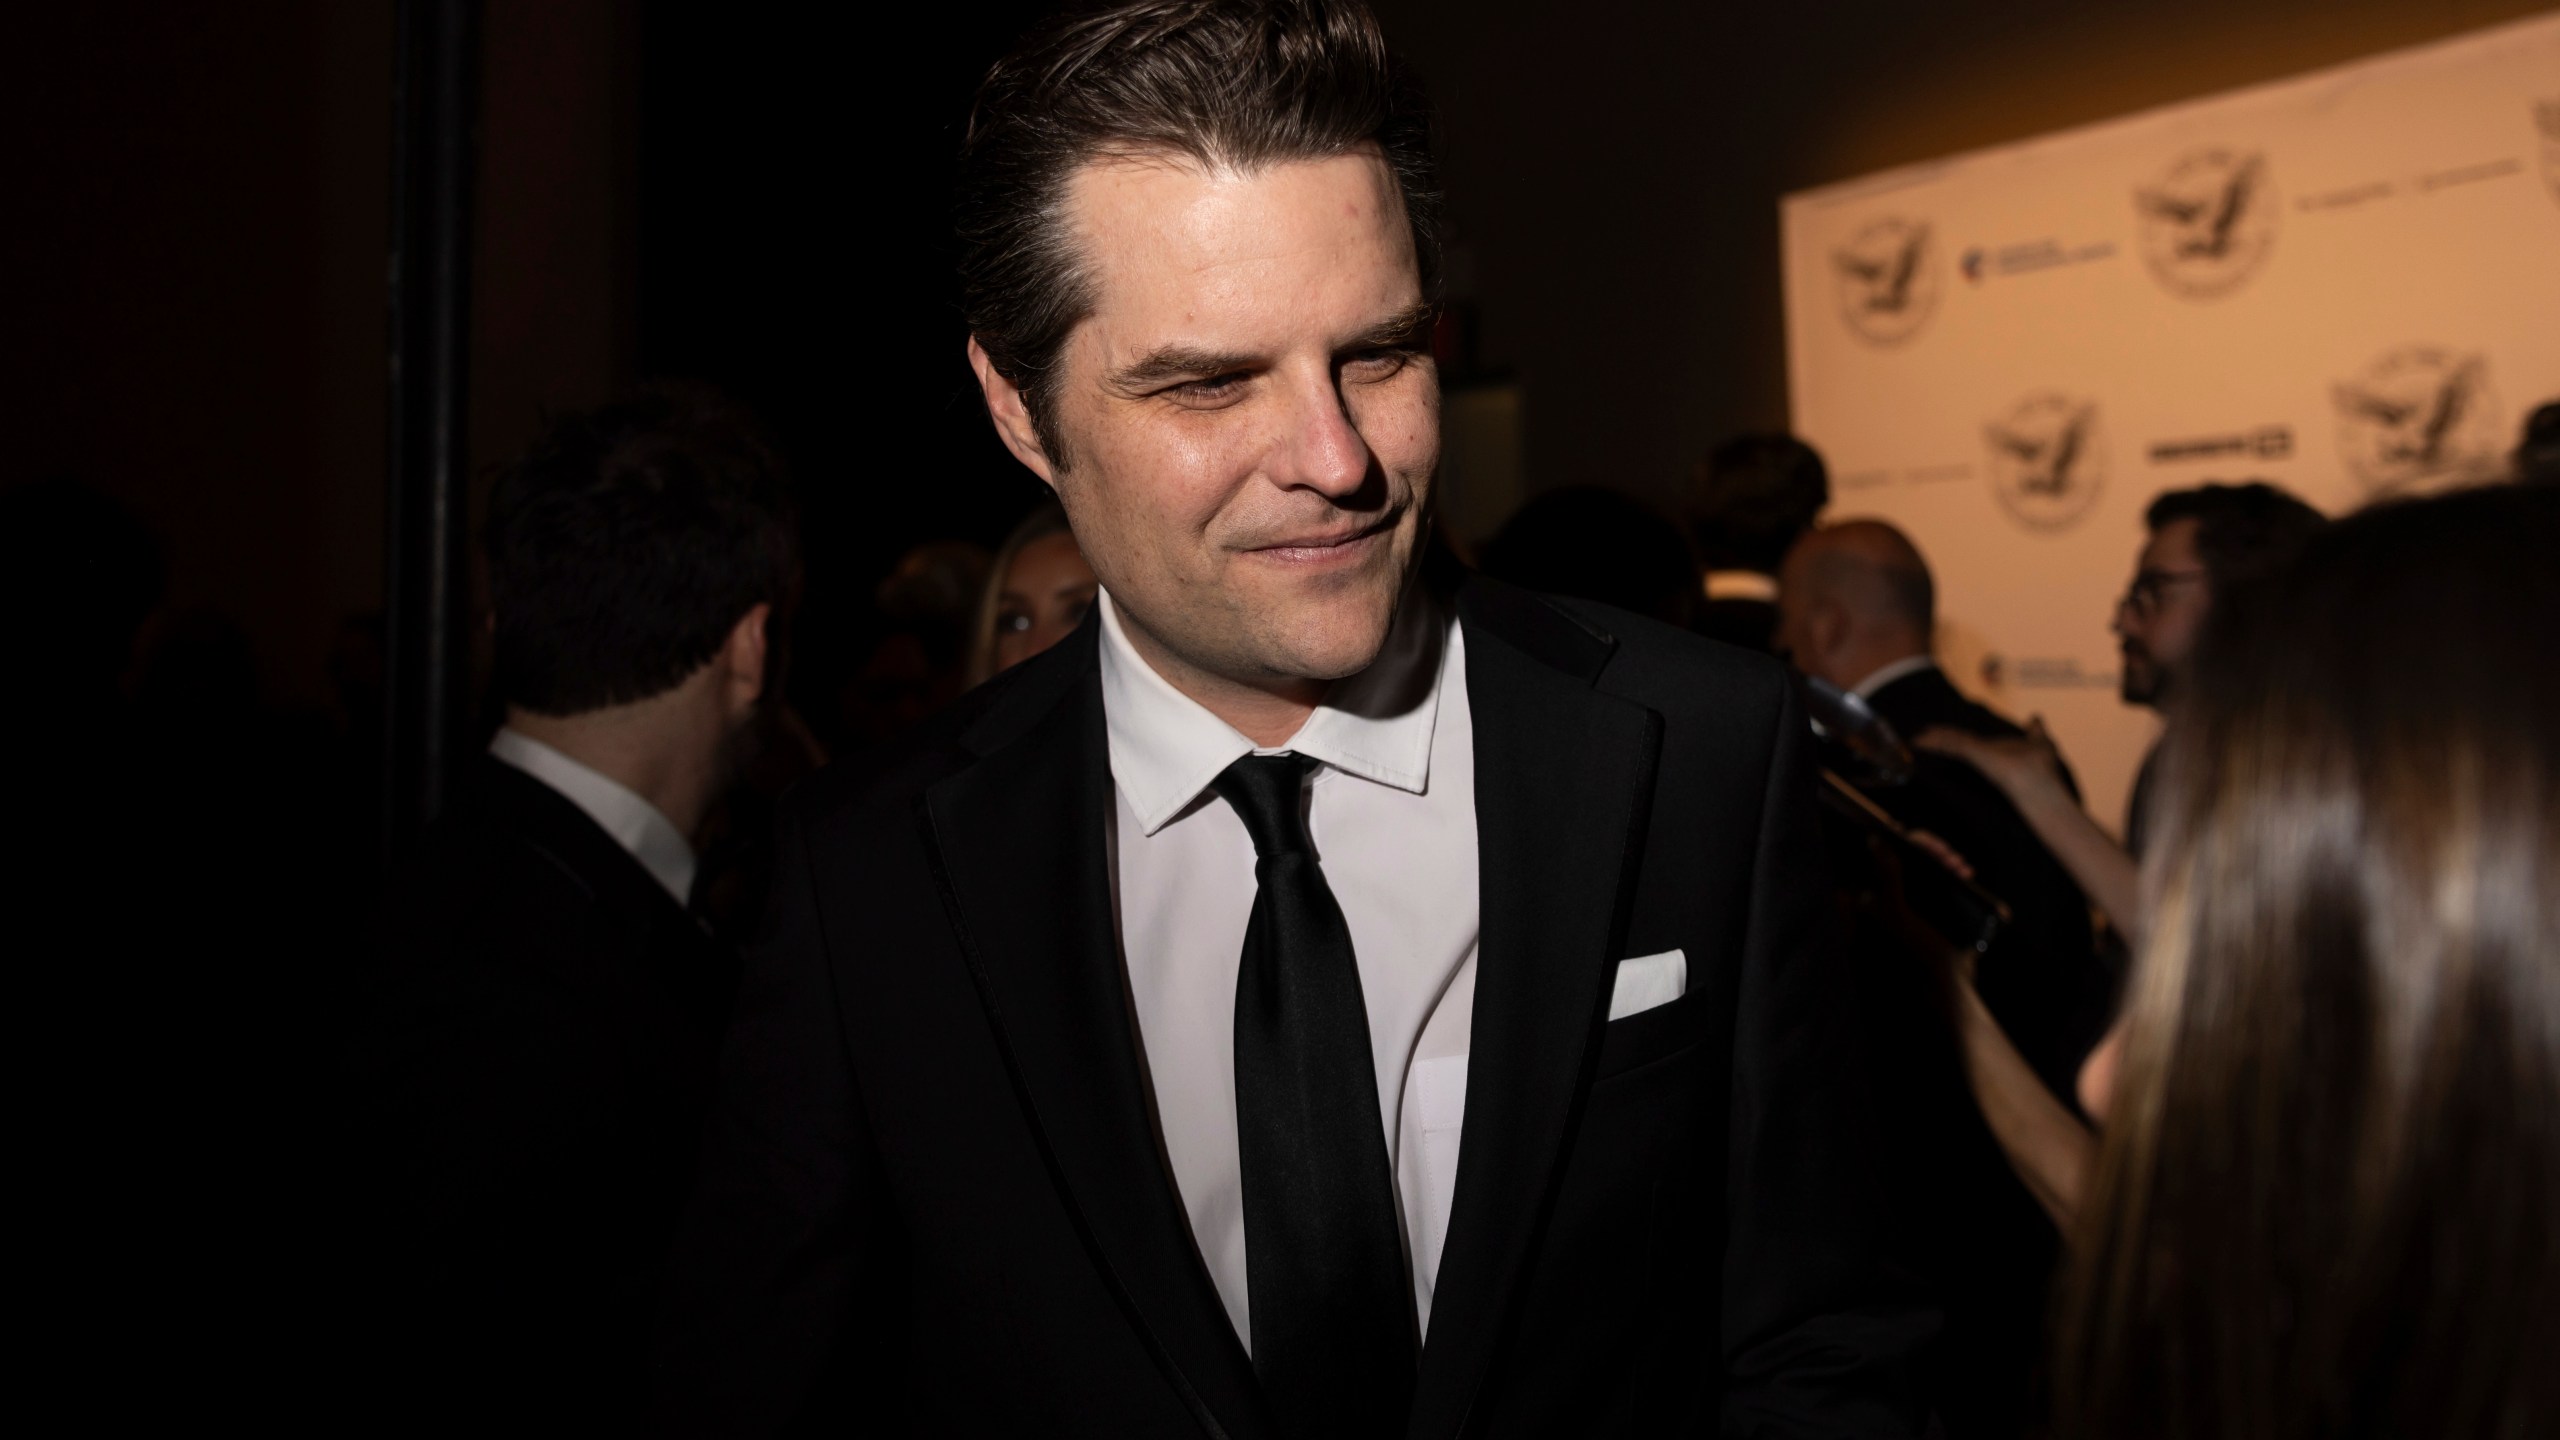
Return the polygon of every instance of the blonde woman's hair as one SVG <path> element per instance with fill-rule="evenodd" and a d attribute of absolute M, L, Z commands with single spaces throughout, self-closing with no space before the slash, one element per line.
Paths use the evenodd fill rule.
<path fill-rule="evenodd" d="M 995 674 L 996 625 L 1002 596 L 1015 558 L 1033 541 L 1070 530 L 1066 514 L 1056 500 L 1052 499 L 1041 502 L 1015 526 L 998 549 L 981 594 L 971 632 L 966 681 L 972 687 Z"/>

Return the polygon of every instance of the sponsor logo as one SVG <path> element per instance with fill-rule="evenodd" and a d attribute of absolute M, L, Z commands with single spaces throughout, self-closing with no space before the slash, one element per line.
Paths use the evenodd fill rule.
<path fill-rule="evenodd" d="M 2485 476 L 2499 470 L 2506 433 L 2484 355 L 2425 345 L 2407 345 L 2388 351 L 2351 378 L 2332 386 L 2339 454 L 2347 466 L 2372 493 L 2385 494 Z"/>
<path fill-rule="evenodd" d="M 2099 241 L 2070 246 L 2051 236 L 1992 248 L 1977 246 L 1968 248 L 1959 259 L 1960 269 L 1969 283 L 1978 286 L 1993 278 L 2011 278 L 2110 259 L 2118 252 L 2112 241 Z"/>
<path fill-rule="evenodd" d="M 2144 259 L 2157 280 L 2171 293 L 2192 300 L 2216 299 L 2237 291 L 2256 274 L 2273 248 L 2279 207 L 2264 152 L 2206 148 L 2188 152 L 2155 181 L 2134 193 Z"/>
<path fill-rule="evenodd" d="M 2021 689 L 2115 689 L 2119 683 L 2116 671 L 2084 669 L 2076 656 L 2045 657 L 2031 656 L 2014 659 L 1993 651 L 1985 655 L 1980 662 L 1979 671 L 1983 684 L 1993 690 L 2003 689 L 2013 680 Z"/>
<path fill-rule="evenodd" d="M 1970 480 L 1975 476 L 1977 467 L 1969 462 L 1917 464 L 1899 470 L 1882 468 L 1834 473 L 1833 480 L 1835 487 L 1843 490 L 1870 489 L 1894 484 L 1921 485 Z"/>
<path fill-rule="evenodd" d="M 2535 107 L 2535 118 L 2540 137 L 2541 166 L 2543 175 L 2555 201 L 2560 201 L 2560 97 L 2538 101 Z"/>
<path fill-rule="evenodd" d="M 2290 459 L 2294 449 L 2293 432 L 2286 424 L 2261 425 L 2249 431 L 2154 441 L 2146 448 L 2150 462 L 2155 465 L 2204 460 L 2243 459 L 2271 461 Z"/>
<path fill-rule="evenodd" d="M 1832 255 L 1843 315 L 1852 332 L 1875 345 L 1899 345 L 1917 333 L 1935 312 L 1940 283 L 1930 225 L 1888 217 L 1871 222 Z"/>
<path fill-rule="evenodd" d="M 2076 525 L 2094 505 L 2104 481 L 2104 454 L 2097 402 L 2054 392 L 2041 392 L 2025 397 L 1984 428 L 1991 484 L 2004 509 L 2024 528 L 2037 533 L 2057 533 Z"/>
<path fill-rule="evenodd" d="M 2300 197 L 2295 200 L 2295 210 L 2306 212 L 2344 210 L 2396 198 L 2400 193 L 2399 187 L 2391 180 L 2372 180 Z"/>
<path fill-rule="evenodd" d="M 2476 183 L 2520 174 L 2524 167 L 2520 160 L 2510 156 L 2493 160 L 2463 165 L 2418 175 L 2414 183 L 2415 190 L 2423 195 Z"/>

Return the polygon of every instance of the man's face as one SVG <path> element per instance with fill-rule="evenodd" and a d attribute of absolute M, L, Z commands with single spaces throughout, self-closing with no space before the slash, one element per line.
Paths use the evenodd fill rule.
<path fill-rule="evenodd" d="M 1065 465 L 1025 448 L 1021 426 L 1007 428 L 1016 451 L 1056 487 L 1086 556 L 1148 659 L 1259 687 L 1336 679 L 1365 669 L 1379 652 L 1419 547 L 1438 450 L 1438 390 L 1412 237 L 1389 167 L 1374 152 L 1233 174 L 1173 160 L 1096 162 L 1078 174 L 1069 191 L 1070 230 L 1091 274 L 1095 308 L 1065 342 L 1050 403 Z"/>
<path fill-rule="evenodd" d="M 2142 552 L 2129 591 L 2118 603 L 2112 627 L 2119 638 L 2122 661 L 2120 692 L 2126 703 L 2158 707 L 2164 704 L 2183 675 L 2211 607 L 2211 586 L 2195 545 L 2199 522 L 2188 518 L 2169 522 L 2151 535 Z"/>

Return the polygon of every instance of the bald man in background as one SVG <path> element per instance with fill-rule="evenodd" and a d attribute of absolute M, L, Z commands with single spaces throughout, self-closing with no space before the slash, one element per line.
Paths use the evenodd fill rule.
<path fill-rule="evenodd" d="M 1869 934 L 1861 947 L 1881 970 L 1872 1047 L 1882 1073 L 1899 1074 L 1888 1130 L 1900 1146 L 1885 1166 L 1907 1178 L 1898 1201 L 1905 1261 L 1940 1289 L 1949 1321 L 1937 1364 L 1936 1399 L 1950 1437 L 2016 1436 L 2030 1430 L 2025 1404 L 2041 1354 L 2042 1312 L 2058 1253 L 2057 1236 L 1998 1152 L 1958 1072 L 1948 1030 L 1936 1024 L 1924 964 L 1891 938 Z M 2076 1068 L 2103 1030 L 2112 987 L 2095 945 L 2088 901 L 2007 798 L 1976 770 L 1945 755 L 1920 752 L 1909 784 L 1869 788 L 1869 796 L 1906 825 L 1932 831 L 1968 858 L 1981 884 L 2010 904 L 2014 920 L 1977 964 L 1975 987 L 2013 1043 L 2056 1096 L 2073 1104 Z M 1809 531 L 1791 548 L 1781 568 L 1775 646 L 1796 668 L 1864 698 L 1906 740 L 1935 727 L 2013 739 L 2024 731 L 1958 691 L 1933 658 L 1934 582 L 1922 556 L 1903 533 L 1879 521 L 1850 521 Z"/>
<path fill-rule="evenodd" d="M 1861 697 L 1908 741 L 1926 728 L 1944 725 L 1987 736 L 2020 737 L 2022 729 L 1958 691 L 1935 662 L 1934 578 L 1915 546 L 1897 528 L 1879 520 L 1852 520 L 1809 531 L 1790 550 L 1782 568 L 1777 651 L 1798 668 Z"/>
<path fill-rule="evenodd" d="M 2105 1011 L 2088 999 L 2095 953 L 2087 898 L 2005 797 L 1969 765 L 1922 753 L 1910 785 L 1878 789 L 1871 797 L 1902 822 L 1944 837 L 1972 865 L 1981 884 L 2011 905 L 2015 920 L 1984 961 L 1978 980 L 1988 1004 L 2047 1083 L 2068 1101 L 2079 1061 L 2098 1035 L 2082 1032 Z M 2021 727 L 1959 692 L 1934 659 L 1934 580 L 1920 552 L 1898 529 L 1881 521 L 1855 520 L 1812 529 L 1791 548 L 1781 569 L 1777 652 L 1800 670 L 1860 697 L 1907 741 L 1929 729 L 1942 727 L 1993 738 L 2021 738 Z"/>

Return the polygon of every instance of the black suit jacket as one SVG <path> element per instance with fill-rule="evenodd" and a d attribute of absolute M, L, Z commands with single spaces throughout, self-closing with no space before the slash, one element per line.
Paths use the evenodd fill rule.
<path fill-rule="evenodd" d="M 1870 994 L 1883 1002 L 1870 1052 L 1902 1078 L 1885 1106 L 1891 1132 L 1886 1151 L 1898 1217 L 1897 1256 L 1936 1289 L 1948 1324 L 1931 1369 L 1933 1397 L 1949 1440 L 2005 1440 L 2037 1430 L 2045 1313 L 2059 1251 L 2058 1237 L 1984 1125 L 1941 1014 L 1941 995 L 1923 959 L 1909 954 L 1898 934 L 1869 932 Z M 1982 883 L 2012 906 L 2013 920 L 1977 965 L 1976 986 L 2004 1030 L 2055 1093 L 2071 1104 L 2077 1067 L 2105 1024 L 2109 972 L 2096 960 L 2088 904 L 2079 888 L 1999 790 L 1970 765 L 1923 751 L 1909 784 L 1870 792 L 1896 819 L 1942 836 L 1969 859 Z M 1959 693 L 1942 672 L 1932 667 L 1898 679 L 1869 697 L 1869 705 L 1907 739 L 1938 725 L 1991 738 L 2018 738 L 2022 729 Z"/>
<path fill-rule="evenodd" d="M 692 1184 L 711 1077 L 735 986 L 735 960 L 637 862 L 569 800 L 516 769 L 481 757 L 392 889 L 386 916 L 386 970 L 374 1060 L 383 1086 L 377 1136 L 386 1142 L 387 1411 L 434 1430 L 449 1422 L 607 1430 L 634 1424 L 647 1393 L 648 1335 L 670 1244 Z"/>
<path fill-rule="evenodd" d="M 1778 666 L 1603 607 L 1543 599 L 1479 578 L 1459 593 L 1473 716 L 1483 900 L 1462 1159 L 1409 1431 L 1412 1436 L 1750 1434 L 1910 1434 L 1901 1366 L 1931 1326 L 1873 1267 L 1862 1088 L 1830 948 L 1804 719 Z M 833 1386 L 860 1413 L 935 1435 L 1263 1436 L 1273 1433 L 1251 1368 L 1195 1249 L 1157 1141 L 1114 928 L 1106 839 L 1114 812 L 1094 623 L 981 689 L 883 775 L 857 786 L 822 777 L 787 807 L 775 903 L 740 1000 L 700 1199 L 669 1310 L 669 1415 L 697 1434 L 782 1429 Z M 1612 1024 L 1605 1017 L 1616 961 L 1678 947 L 1689 956 L 1687 996 Z"/>
<path fill-rule="evenodd" d="M 1967 763 L 1924 752 L 1909 787 L 1877 792 L 1876 798 L 1903 823 L 1937 832 L 1968 859 L 1982 884 L 2012 906 L 2013 922 L 1978 964 L 1977 988 L 2022 1054 L 2066 1104 L 2075 1104 L 2077 1068 L 2104 1029 L 2113 994 L 2106 968 L 2098 962 L 2088 899 L 1998 788 Z M 1996 739 L 2023 737 L 2022 728 L 1960 693 L 1942 671 L 1933 667 L 1899 678 L 1869 697 L 1869 705 L 1907 739 L 1935 726 Z M 2064 783 L 2076 796 L 2078 787 L 2065 766 Z"/>

